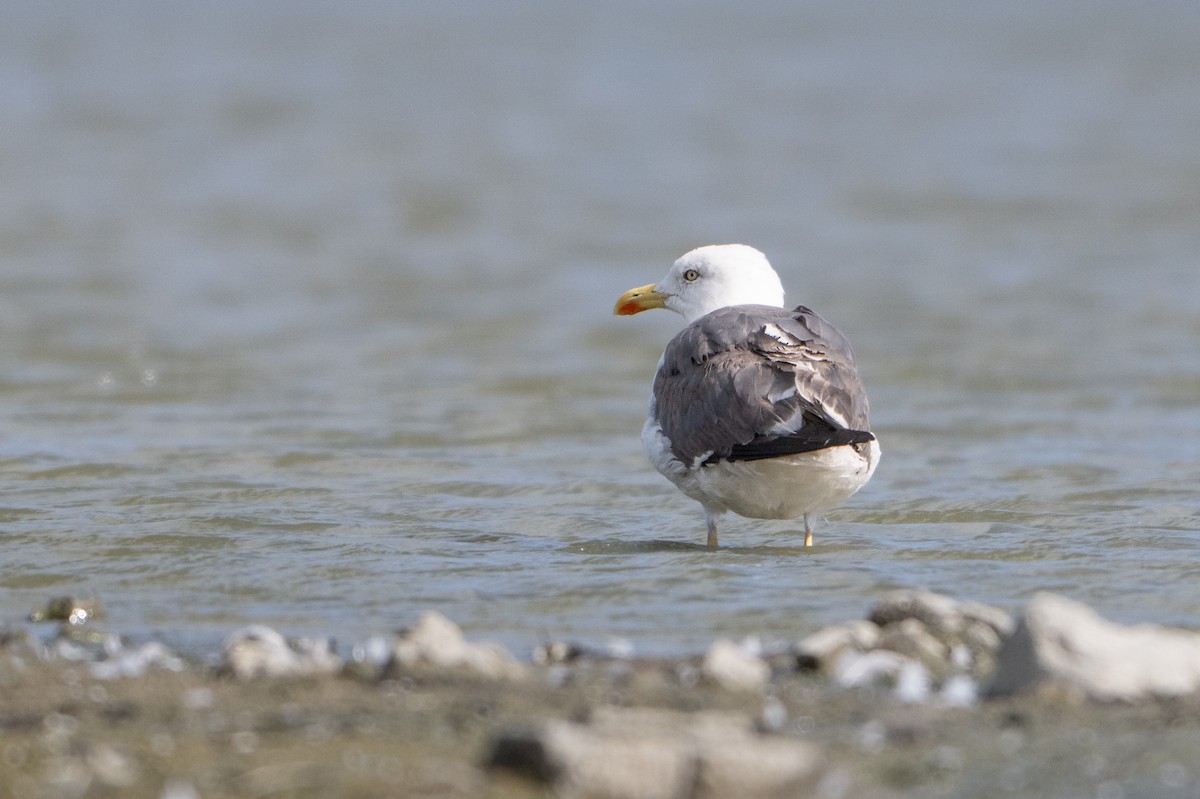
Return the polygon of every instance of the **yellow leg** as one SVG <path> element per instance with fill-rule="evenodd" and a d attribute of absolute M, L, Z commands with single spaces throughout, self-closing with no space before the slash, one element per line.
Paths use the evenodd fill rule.
<path fill-rule="evenodd" d="M 805 536 L 804 547 L 810 547 L 813 545 L 813 539 L 811 527 L 807 513 L 804 517 L 805 531 Z"/>
<path fill-rule="evenodd" d="M 719 546 L 717 532 L 717 515 L 706 510 L 707 536 L 707 545 L 711 548 L 716 548 Z"/>

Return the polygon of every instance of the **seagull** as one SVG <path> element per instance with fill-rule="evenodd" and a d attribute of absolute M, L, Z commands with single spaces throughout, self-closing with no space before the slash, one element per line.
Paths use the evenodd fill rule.
<path fill-rule="evenodd" d="M 705 509 L 708 547 L 718 547 L 717 521 L 727 510 L 752 519 L 804 519 L 805 547 L 812 545 L 811 515 L 837 507 L 867 483 L 879 462 L 880 447 L 869 425 L 867 396 L 849 342 L 835 327 L 805 305 L 786 310 L 781 281 L 763 253 L 742 243 L 698 247 L 679 258 L 660 282 L 627 290 L 615 304 L 614 314 L 631 315 L 659 307 L 682 315 L 687 325 L 668 343 L 657 367 L 641 438 L 644 453 L 657 470 Z"/>

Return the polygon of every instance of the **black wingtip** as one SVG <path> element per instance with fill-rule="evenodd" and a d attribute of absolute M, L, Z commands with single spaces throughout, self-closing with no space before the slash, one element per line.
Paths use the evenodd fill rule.
<path fill-rule="evenodd" d="M 837 429 L 814 430 L 804 429 L 799 434 L 752 441 L 745 444 L 735 445 L 727 453 L 714 453 L 702 463 L 706 465 L 724 461 L 751 461 L 807 453 L 840 446 L 863 444 L 875 440 L 875 435 L 868 431 Z"/>

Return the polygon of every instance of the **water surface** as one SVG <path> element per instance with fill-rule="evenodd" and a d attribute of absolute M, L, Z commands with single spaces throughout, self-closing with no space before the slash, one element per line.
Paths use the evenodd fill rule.
<path fill-rule="evenodd" d="M 545 637 L 601 642 L 616 635 L 649 652 L 696 651 L 718 635 L 788 638 L 858 615 L 884 589 L 915 585 L 1016 608 L 1036 589 L 1060 590 L 1120 619 L 1200 625 L 1200 93 L 1200 9 L 1193 3 L 1012 3 L 992 9 L 928 0 L 893 8 L 850 3 L 463 3 L 213 3 L 194 8 L 145 2 L 28 4 L 10 9 L 0 33 L 0 303 L 0 532 L 0 617 L 11 623 L 55 593 L 99 595 L 113 629 L 202 651 L 248 620 L 349 642 L 407 623 L 430 606 L 522 653 Z M 725 240 L 755 244 L 773 259 L 793 302 L 815 306 L 855 342 L 885 456 L 870 486 L 819 524 L 813 550 L 798 547 L 798 523 L 727 519 L 719 553 L 703 549 L 703 514 L 644 462 L 638 439 L 651 372 L 677 316 L 611 317 L 617 294 L 658 278 L 683 250 Z"/>

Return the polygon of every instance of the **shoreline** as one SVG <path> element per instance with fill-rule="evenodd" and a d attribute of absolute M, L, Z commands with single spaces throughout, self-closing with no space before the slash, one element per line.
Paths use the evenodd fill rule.
<path fill-rule="evenodd" d="M 171 799 L 230 796 L 722 796 L 886 797 L 907 795 L 988 796 L 998 795 L 1194 796 L 1200 788 L 1194 741 L 1200 740 L 1200 703 L 1195 692 L 1122 701 L 1101 701 L 1053 679 L 1004 696 L 946 692 L 955 679 L 990 679 L 958 653 L 942 675 L 928 662 L 924 694 L 892 663 L 919 664 L 941 634 L 987 638 L 979 629 L 937 630 L 953 618 L 928 614 L 939 609 L 1004 622 L 984 606 L 921 592 L 895 592 L 876 603 L 871 619 L 847 621 L 780 651 L 754 651 L 753 642 L 716 642 L 704 655 L 644 659 L 552 643 L 521 661 L 499 646 L 466 639 L 451 621 L 431 612 L 403 633 L 359 643 L 345 662 L 318 639 L 289 641 L 268 628 L 251 626 L 229 636 L 217 668 L 179 657 L 154 641 L 124 651 L 89 621 L 48 642 L 9 628 L 0 642 L 0 782 L 12 797 L 144 796 Z M 879 646 L 857 650 L 867 623 L 877 625 Z M 1013 641 L 1032 614 L 1028 608 L 1001 642 Z M 840 665 L 821 661 L 841 643 Z M 848 686 L 845 675 L 869 673 L 871 678 Z"/>

